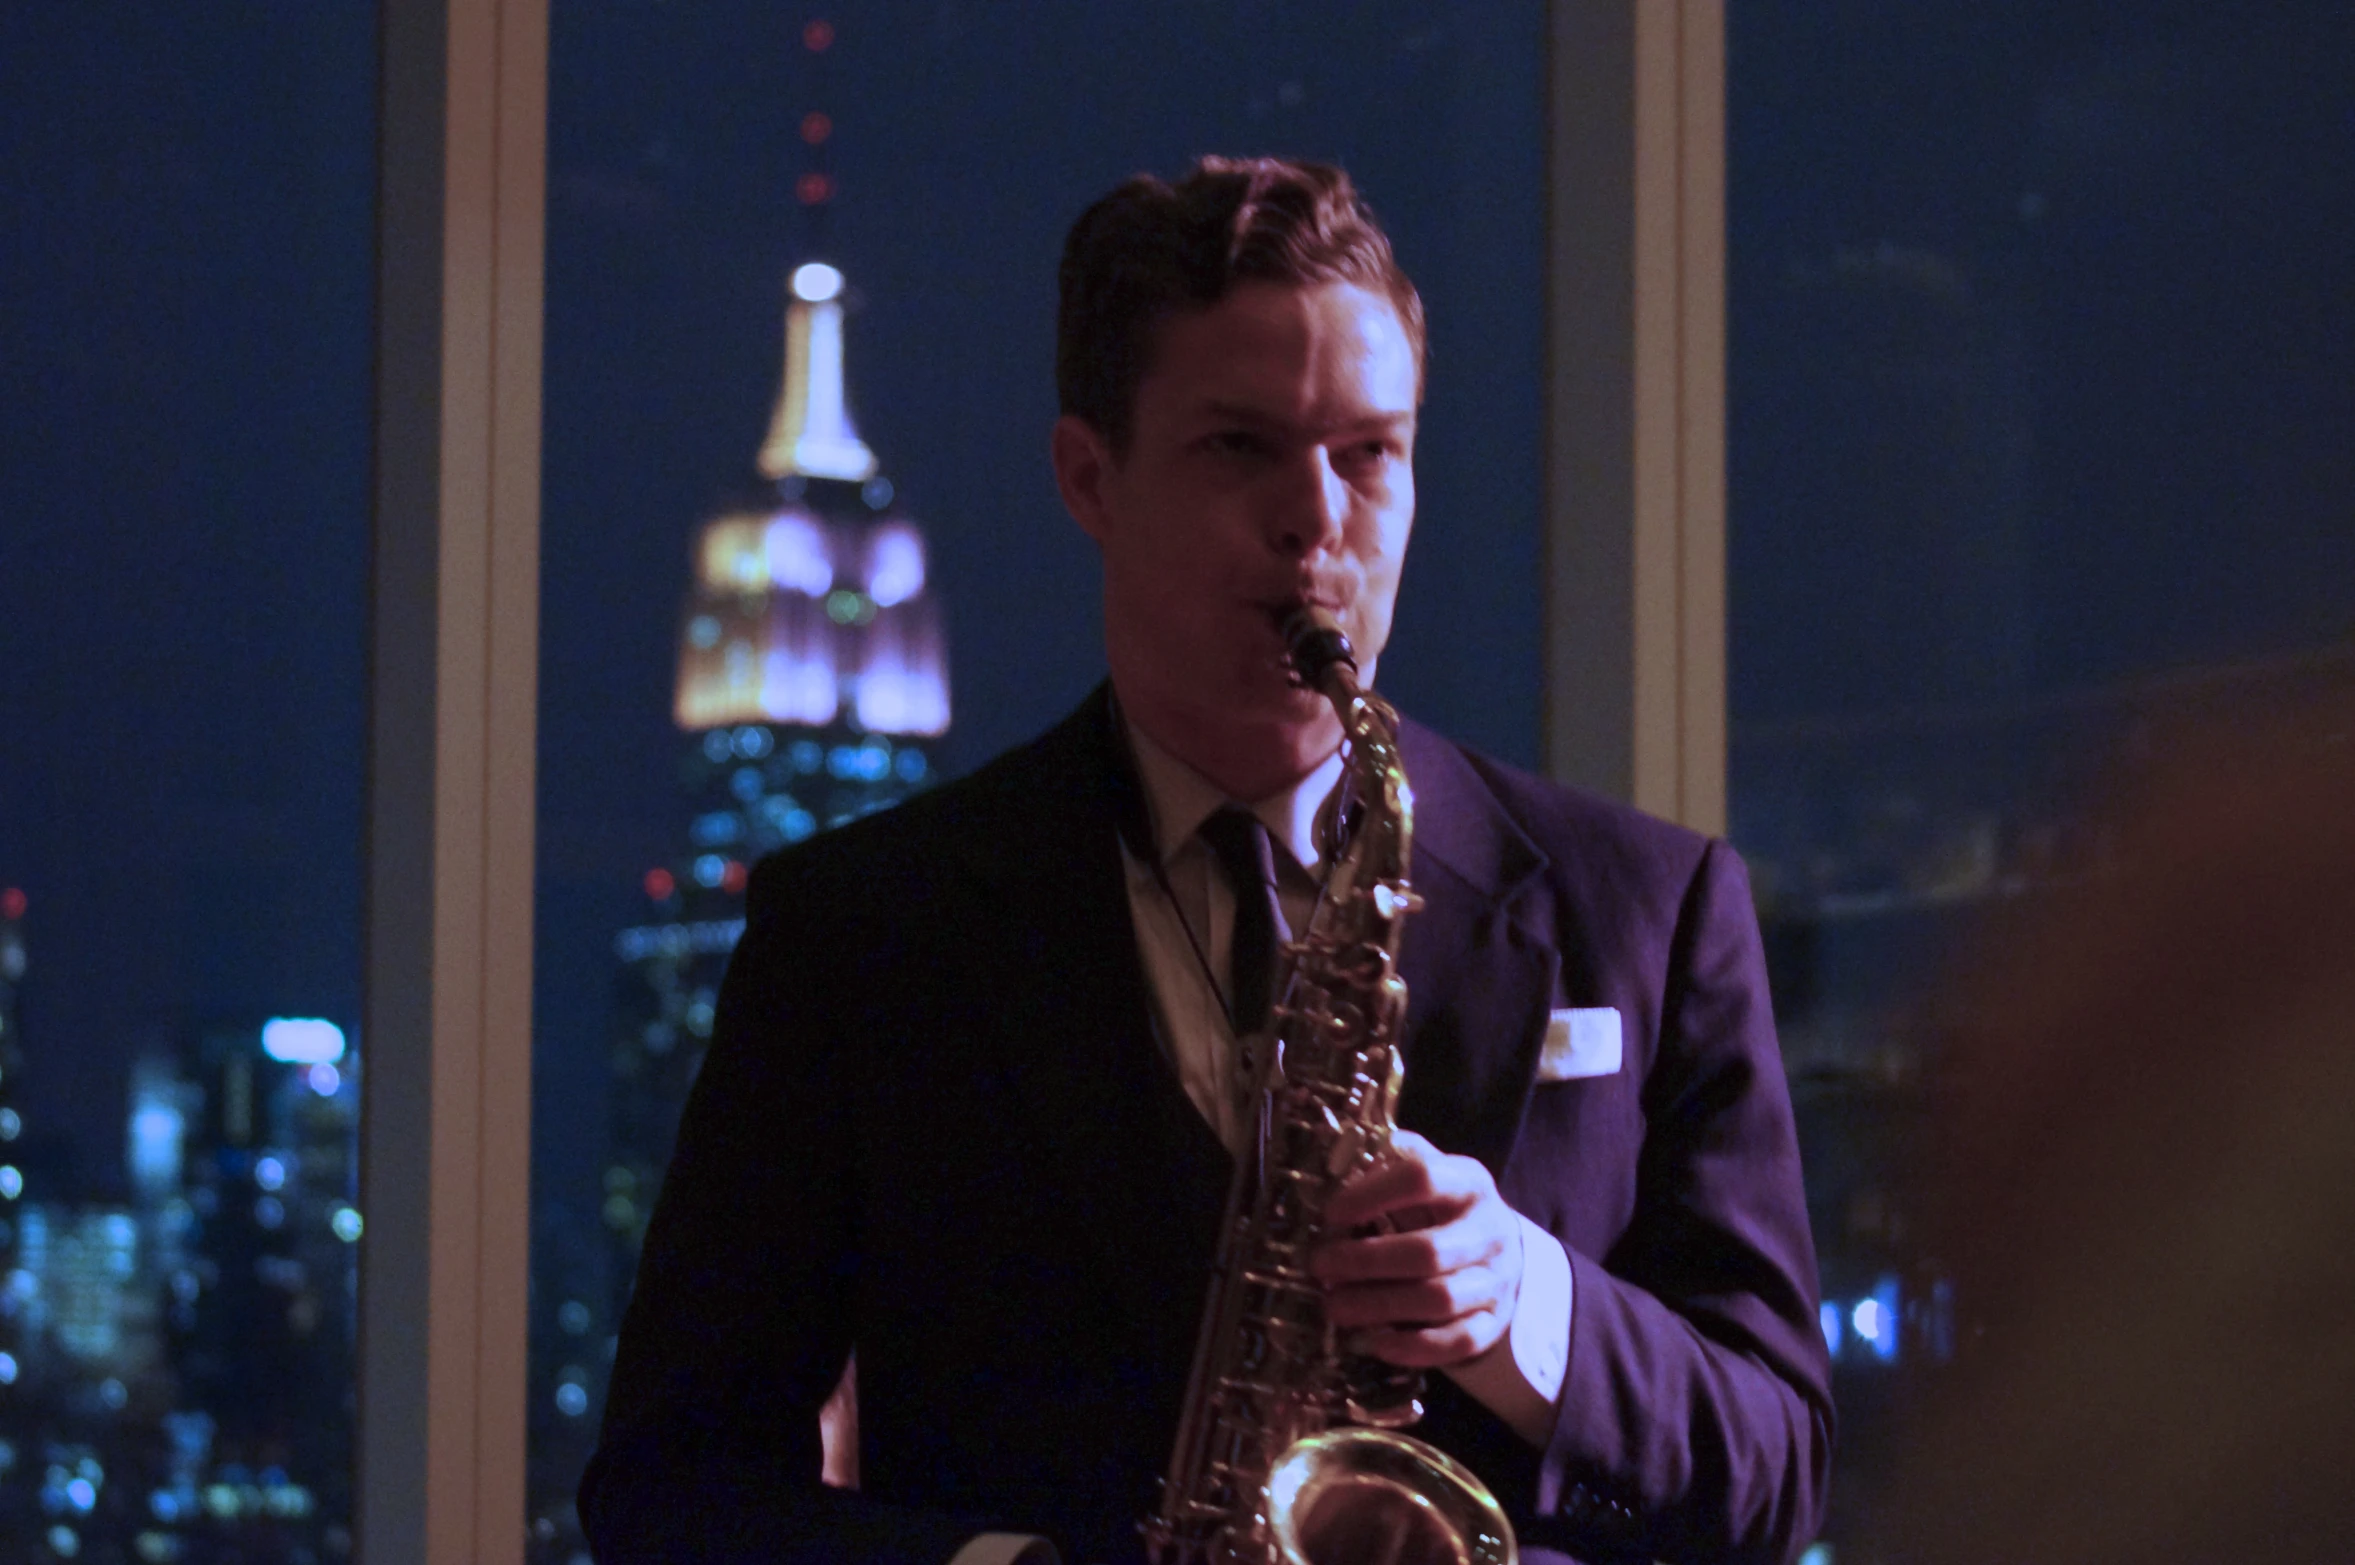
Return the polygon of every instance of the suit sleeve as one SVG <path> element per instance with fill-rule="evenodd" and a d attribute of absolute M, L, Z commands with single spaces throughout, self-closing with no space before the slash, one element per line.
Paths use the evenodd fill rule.
<path fill-rule="evenodd" d="M 1817 1319 L 1817 1286 L 1794 1125 L 1772 1020 L 1764 961 L 1745 871 L 1727 844 L 1711 841 L 1684 896 L 1666 973 L 1658 1051 L 1644 1088 L 1645 1132 L 1634 1221 L 1602 1260 L 1570 1252 L 1575 1286 L 1567 1368 L 1556 1423 L 1538 1475 L 1538 1512 L 1615 1555 L 1670 1561 L 1781 1562 L 1810 1543 L 1822 1519 L 1833 1431 L 1828 1360 Z"/>
<path fill-rule="evenodd" d="M 974 1520 L 895 1508 L 821 1485 L 818 1417 L 851 1348 L 859 1202 L 840 1054 L 795 957 L 815 943 L 796 939 L 779 911 L 790 903 L 774 862 L 755 880 L 752 920 L 723 981 L 709 1051 L 686 1104 L 675 1152 L 658 1199 L 620 1339 L 599 1446 L 581 1482 L 581 1517 L 600 1565 L 737 1561 L 941 1565 L 982 1527 Z"/>

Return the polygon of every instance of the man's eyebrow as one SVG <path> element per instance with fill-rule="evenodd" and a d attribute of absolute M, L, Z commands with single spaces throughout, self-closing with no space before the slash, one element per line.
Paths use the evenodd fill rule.
<path fill-rule="evenodd" d="M 1272 414 L 1248 404 L 1212 399 L 1198 406 L 1197 416 L 1206 421 L 1234 422 L 1266 430 L 1290 432 L 1302 427 L 1290 418 Z M 1390 412 L 1376 412 L 1318 427 L 1327 431 L 1379 430 L 1393 432 L 1414 426 L 1417 415 L 1412 409 Z"/>

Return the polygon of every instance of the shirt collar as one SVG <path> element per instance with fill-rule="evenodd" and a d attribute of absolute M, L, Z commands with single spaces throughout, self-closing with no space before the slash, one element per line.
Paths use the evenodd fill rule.
<path fill-rule="evenodd" d="M 1153 825 L 1155 846 L 1164 865 L 1186 846 L 1207 818 L 1230 800 L 1216 785 L 1155 742 L 1137 726 L 1124 720 L 1122 725 L 1136 761 L 1139 780 Z M 1273 841 L 1287 849 L 1296 862 L 1313 873 L 1320 861 L 1315 820 L 1340 778 L 1345 759 L 1339 748 L 1294 785 L 1246 805 L 1265 825 Z"/>

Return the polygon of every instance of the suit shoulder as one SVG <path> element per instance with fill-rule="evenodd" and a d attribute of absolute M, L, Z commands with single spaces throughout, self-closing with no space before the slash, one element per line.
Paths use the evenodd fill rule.
<path fill-rule="evenodd" d="M 1444 741 L 1457 751 L 1513 815 L 1527 827 L 1551 823 L 1584 837 L 1616 840 L 1649 855 L 1698 858 L 1712 840 L 1708 835 L 1593 791 L 1557 782 L 1451 741 Z"/>

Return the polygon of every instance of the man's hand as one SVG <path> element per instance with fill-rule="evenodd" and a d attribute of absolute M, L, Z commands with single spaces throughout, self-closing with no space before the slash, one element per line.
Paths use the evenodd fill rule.
<path fill-rule="evenodd" d="M 1485 1166 L 1471 1157 L 1447 1154 L 1419 1135 L 1400 1129 L 1393 1138 L 1394 1159 L 1347 1180 L 1327 1206 L 1326 1223 L 1337 1234 L 1386 1217 L 1393 1232 L 1328 1240 L 1311 1255 L 1311 1271 L 1326 1283 L 1328 1319 L 1354 1336 L 1351 1347 L 1392 1364 L 1414 1368 L 1445 1367 L 1475 1357 L 1504 1337 L 1518 1297 L 1523 1265 L 1523 1241 L 1518 1217 L 1502 1198 Z"/>

